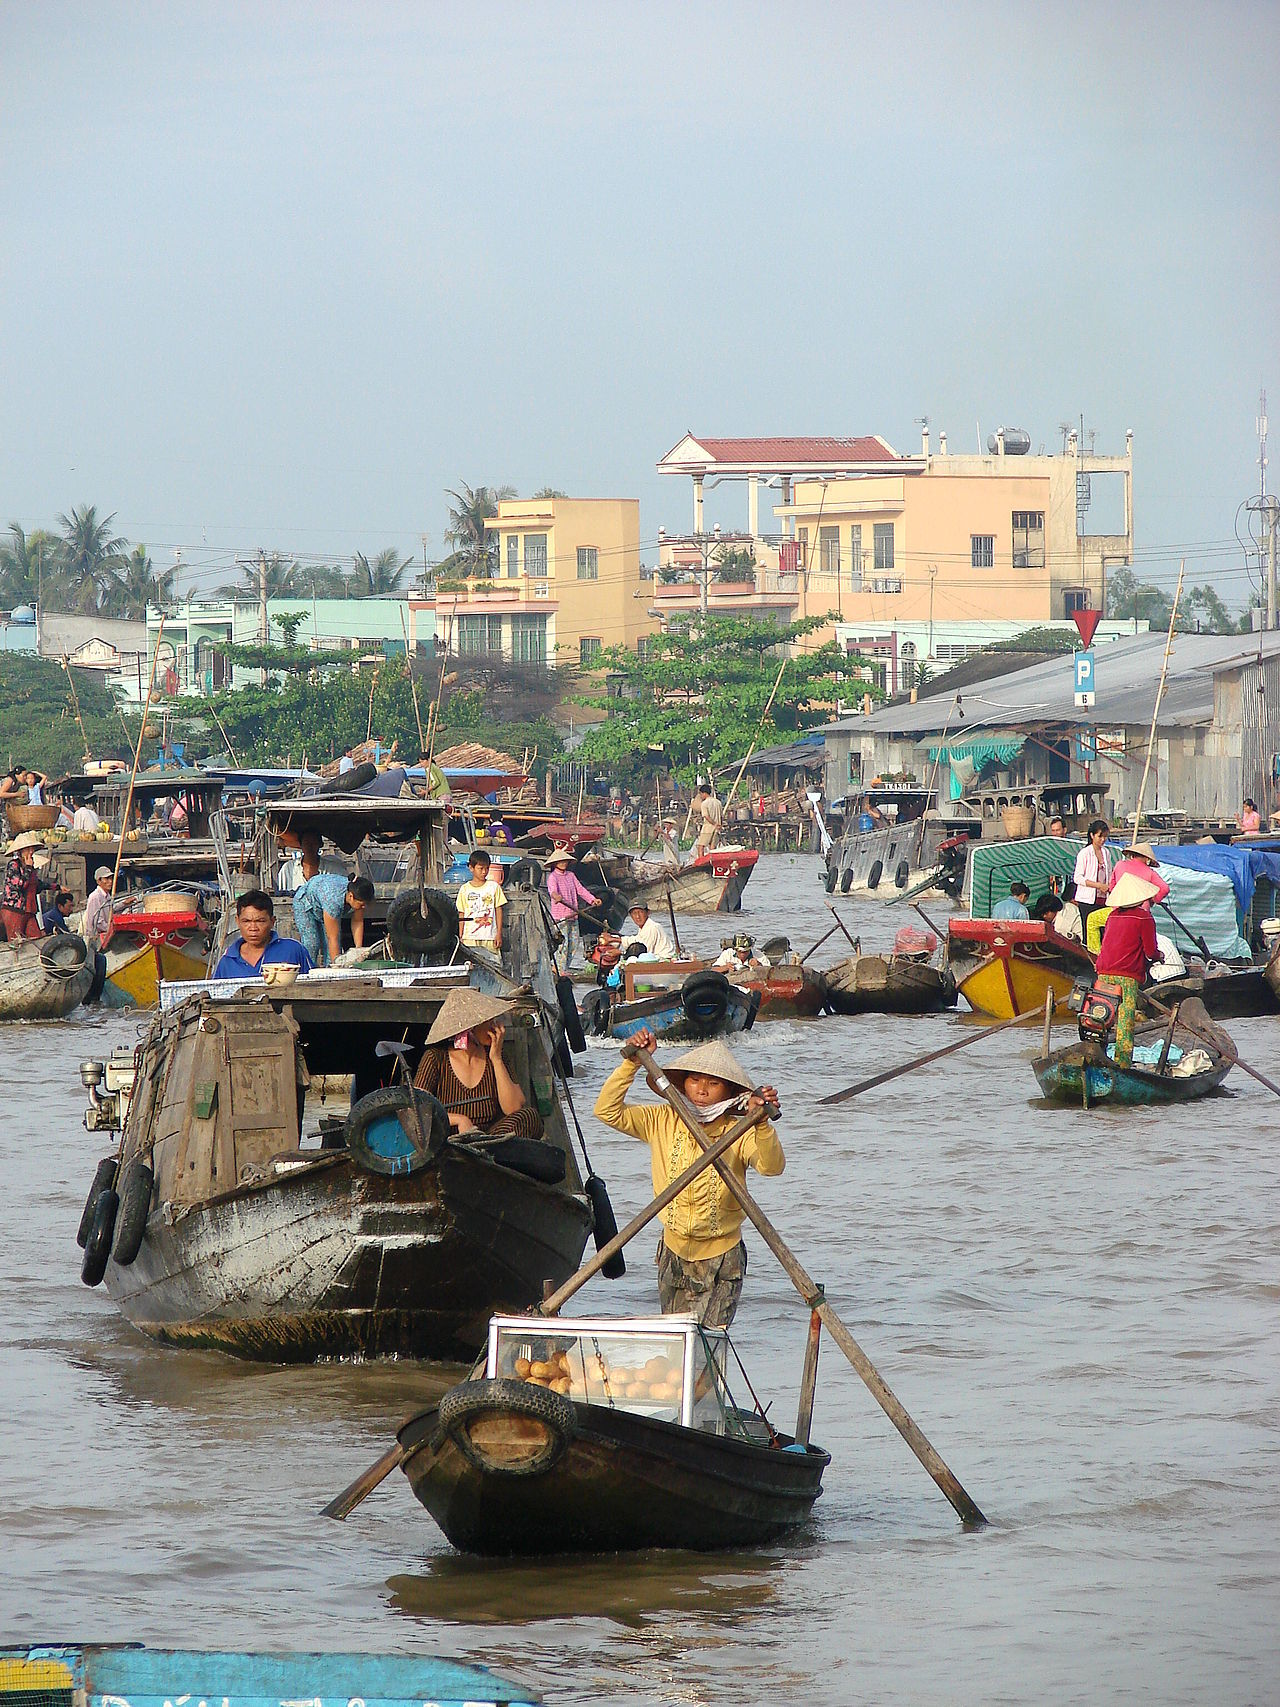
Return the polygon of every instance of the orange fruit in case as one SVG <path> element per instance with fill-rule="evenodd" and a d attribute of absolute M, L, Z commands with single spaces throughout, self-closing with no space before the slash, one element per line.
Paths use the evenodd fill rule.
<path fill-rule="evenodd" d="M 525 1379 L 529 1376 L 532 1367 L 530 1359 L 524 1357 L 517 1357 L 513 1366 L 515 1376 L 519 1379 Z"/>

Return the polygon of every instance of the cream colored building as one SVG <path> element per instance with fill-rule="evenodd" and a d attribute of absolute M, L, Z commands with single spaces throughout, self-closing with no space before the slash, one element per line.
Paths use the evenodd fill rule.
<path fill-rule="evenodd" d="M 985 623 L 1029 626 L 1067 619 L 1076 608 L 1103 608 L 1108 572 L 1131 560 L 1133 545 L 1132 434 L 1122 456 L 1083 451 L 1075 431 L 1066 436 L 1061 455 L 1032 454 L 1025 434 L 993 434 L 988 455 L 948 454 L 945 434 L 934 452 L 926 428 L 918 455 L 900 455 L 882 439 L 685 439 L 661 460 L 658 471 L 688 475 L 693 481 L 695 533 L 687 539 L 703 546 L 702 493 L 705 480 L 739 480 L 747 484 L 749 530 L 756 542 L 756 597 L 772 605 L 784 595 L 792 618 L 833 615 L 833 624 L 814 638 L 832 637 L 837 623 L 870 629 L 924 624 L 929 657 L 954 629 Z M 1089 532 L 1090 514 L 1104 479 L 1120 485 L 1117 534 Z M 779 526 L 770 536 L 758 533 L 761 486 L 775 489 L 782 501 L 772 507 Z"/>
<path fill-rule="evenodd" d="M 501 500 L 497 515 L 486 522 L 491 572 L 455 585 L 441 584 L 428 602 L 434 609 L 438 641 L 459 654 L 496 653 L 513 662 L 587 667 L 603 649 L 617 645 L 634 651 L 641 639 L 657 630 L 657 620 L 649 614 L 651 584 L 640 577 L 639 500 L 554 498 Z"/>

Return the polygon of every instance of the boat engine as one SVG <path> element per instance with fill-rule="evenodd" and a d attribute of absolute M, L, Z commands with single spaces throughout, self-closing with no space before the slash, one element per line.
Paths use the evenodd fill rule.
<path fill-rule="evenodd" d="M 88 1131 L 116 1131 L 122 1129 L 127 1117 L 136 1077 L 136 1062 L 134 1049 L 123 1047 L 115 1050 L 106 1062 L 91 1059 L 81 1062 L 79 1071 L 90 1105 L 82 1120 Z"/>

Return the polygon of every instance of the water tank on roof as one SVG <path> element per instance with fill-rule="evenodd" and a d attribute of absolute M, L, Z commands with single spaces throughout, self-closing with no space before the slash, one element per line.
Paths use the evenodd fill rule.
<path fill-rule="evenodd" d="M 1021 456 L 1030 453 L 1031 441 L 1029 434 L 1020 429 L 1003 428 L 1004 454 L 1010 456 Z M 994 455 L 999 454 L 999 445 L 1000 433 L 989 435 L 987 442 L 988 453 Z"/>
<path fill-rule="evenodd" d="M 23 605 L 13 609 L 10 614 L 10 620 L 13 624 L 30 626 L 36 624 L 36 612 L 33 606 Z"/>

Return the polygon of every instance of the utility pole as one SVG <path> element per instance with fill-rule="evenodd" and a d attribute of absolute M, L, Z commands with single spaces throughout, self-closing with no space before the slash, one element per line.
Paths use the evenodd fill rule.
<path fill-rule="evenodd" d="M 939 566 L 935 564 L 930 566 L 929 599 L 928 658 L 932 659 L 934 636 L 934 589 Z"/>
<path fill-rule="evenodd" d="M 1265 537 L 1260 547 L 1266 559 L 1264 627 L 1273 631 L 1277 626 L 1277 532 L 1280 521 L 1280 500 L 1266 490 L 1268 421 L 1266 409 L 1266 391 L 1261 390 L 1259 402 L 1259 413 L 1256 420 L 1259 443 L 1260 490 L 1258 498 L 1247 501 L 1246 510 L 1259 514 Z"/>
<path fill-rule="evenodd" d="M 260 639 L 264 649 L 269 643 L 269 631 L 267 581 L 267 566 L 265 552 L 260 548 L 258 556 Z M 268 678 L 265 659 L 262 671 L 262 686 L 266 686 Z"/>

